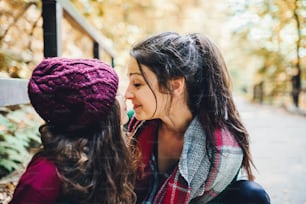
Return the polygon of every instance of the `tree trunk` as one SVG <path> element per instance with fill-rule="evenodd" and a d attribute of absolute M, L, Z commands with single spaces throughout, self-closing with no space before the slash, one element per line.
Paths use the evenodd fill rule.
<path fill-rule="evenodd" d="M 294 105 L 297 107 L 299 107 L 299 96 L 301 88 L 301 60 L 300 56 L 301 38 L 301 28 L 300 21 L 298 13 L 298 0 L 295 0 L 295 6 L 293 12 L 294 16 L 294 20 L 296 21 L 297 34 L 296 51 L 296 62 L 295 69 L 297 70 L 292 78 L 292 94 Z"/>

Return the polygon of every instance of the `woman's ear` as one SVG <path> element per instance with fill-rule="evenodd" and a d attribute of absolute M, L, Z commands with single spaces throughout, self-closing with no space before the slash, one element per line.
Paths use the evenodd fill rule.
<path fill-rule="evenodd" d="M 175 95 L 182 95 L 184 93 L 185 89 L 185 78 L 183 77 L 178 77 L 180 78 L 172 79 L 170 83 L 171 83 L 172 93 Z"/>

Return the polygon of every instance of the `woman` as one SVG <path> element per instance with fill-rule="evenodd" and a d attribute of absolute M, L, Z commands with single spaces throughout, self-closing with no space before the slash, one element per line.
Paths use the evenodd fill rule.
<path fill-rule="evenodd" d="M 125 96 L 132 102 L 135 118 L 129 123 L 129 132 L 133 137 L 132 142 L 135 147 L 135 153 L 138 159 L 138 168 L 136 184 L 137 203 L 206 203 L 210 202 L 223 203 L 269 203 L 269 198 L 265 191 L 257 184 L 250 181 L 245 182 L 235 182 L 241 167 L 245 170 L 250 180 L 254 179 L 251 168 L 252 162 L 249 146 L 249 136 L 241 121 L 233 100 L 230 87 L 230 78 L 222 56 L 215 45 L 205 36 L 197 34 L 182 36 L 176 33 L 166 32 L 151 37 L 135 45 L 130 51 L 131 61 L 128 69 L 129 83 Z M 251 192 L 251 196 L 244 196 Z"/>
<path fill-rule="evenodd" d="M 39 128 L 43 148 L 34 156 L 20 180 L 15 190 L 11 204 L 27 204 L 80 203 L 108 203 L 112 204 L 123 203 L 133 203 L 135 199 L 133 188 L 133 171 L 130 165 L 132 161 L 124 139 L 121 134 L 120 119 L 120 108 L 116 96 L 118 88 L 118 76 L 110 66 L 96 59 L 81 59 L 49 58 L 43 60 L 34 70 L 28 85 L 28 93 L 32 106 L 46 123 Z"/>

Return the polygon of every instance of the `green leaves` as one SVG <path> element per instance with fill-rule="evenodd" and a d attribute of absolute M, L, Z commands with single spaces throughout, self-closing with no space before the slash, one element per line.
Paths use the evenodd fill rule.
<path fill-rule="evenodd" d="M 41 122 L 31 106 L 24 106 L 20 109 L 11 111 L 9 110 L 3 111 L 0 116 L 0 173 L 0 177 L 1 177 L 21 167 L 21 165 L 28 161 L 31 157 L 30 149 L 33 147 L 37 147 L 40 143 L 40 138 L 38 134 L 38 128 Z"/>

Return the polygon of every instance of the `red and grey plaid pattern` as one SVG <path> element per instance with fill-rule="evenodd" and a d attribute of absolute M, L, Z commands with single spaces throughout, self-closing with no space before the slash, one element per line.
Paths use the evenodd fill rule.
<path fill-rule="evenodd" d="M 178 166 L 177 166 L 170 177 L 165 181 L 160 189 L 156 195 L 156 196 L 153 203 L 156 204 L 162 204 L 160 203 L 169 204 L 180 203 L 185 204 L 183 203 L 188 203 L 190 195 L 190 188 L 186 182 L 180 174 L 178 170 Z"/>
<path fill-rule="evenodd" d="M 226 158 L 226 155 L 235 153 L 240 154 L 240 147 L 234 138 L 227 129 L 217 129 L 215 132 L 216 146 L 219 152 L 213 155 L 213 160 L 214 166 L 212 166 L 205 181 L 200 181 L 205 183 L 202 190 L 203 194 L 199 195 L 195 199 L 204 200 L 205 203 L 215 197 L 232 181 L 233 177 L 227 178 L 227 171 L 224 175 L 224 172 L 229 168 L 236 173 L 240 167 L 234 163 L 241 163 L 239 159 L 234 159 L 234 162 Z M 157 126 L 155 121 L 148 121 L 142 125 L 137 127 L 138 122 L 133 121 L 133 125 L 129 129 L 135 132 L 135 128 L 140 129 L 135 136 L 137 139 L 142 155 L 142 167 L 140 171 L 140 180 L 136 185 L 136 190 L 137 196 L 141 197 L 137 203 L 141 203 L 146 198 L 141 196 L 140 191 L 137 194 L 137 188 L 142 189 L 141 193 L 149 193 L 150 186 L 150 176 L 154 174 L 153 170 L 149 164 L 152 154 L 156 137 L 155 135 Z M 158 190 L 152 202 L 154 204 L 175 204 L 179 203 L 182 204 L 189 203 L 191 199 L 191 188 L 181 174 L 177 165 L 169 177 L 166 179 Z M 220 186 L 219 184 L 225 182 Z"/>

